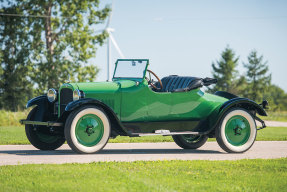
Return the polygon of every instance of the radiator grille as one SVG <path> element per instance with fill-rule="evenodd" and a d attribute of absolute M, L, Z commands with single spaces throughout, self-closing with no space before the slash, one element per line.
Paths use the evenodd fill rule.
<path fill-rule="evenodd" d="M 65 108 L 67 105 L 69 103 L 73 101 L 73 90 L 68 88 L 63 88 L 62 90 L 61 88 L 60 97 L 60 111 L 59 115 L 61 116 L 65 110 Z"/>

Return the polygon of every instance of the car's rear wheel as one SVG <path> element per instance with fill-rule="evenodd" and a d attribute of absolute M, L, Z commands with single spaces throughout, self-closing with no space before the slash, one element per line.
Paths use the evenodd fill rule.
<path fill-rule="evenodd" d="M 58 148 L 64 144 L 65 140 L 64 136 L 52 134 L 49 130 L 51 128 L 44 126 L 26 124 L 25 129 L 26 135 L 31 144 L 35 147 L 41 150 L 54 150 Z M 36 114 L 38 109 L 38 105 L 37 107 L 33 108 L 28 115 L 27 120 L 36 121 L 45 121 L 45 119 L 36 119 Z"/>
<path fill-rule="evenodd" d="M 81 153 L 96 153 L 104 147 L 108 141 L 110 136 L 110 124 L 109 120 L 107 116 L 103 110 L 94 106 L 83 106 L 78 109 L 70 114 L 66 122 L 65 127 L 65 136 L 67 140 L 68 145 L 76 152 Z"/>
<path fill-rule="evenodd" d="M 219 126 L 217 127 L 216 132 L 216 139 L 221 148 L 227 152 L 234 153 L 241 153 L 246 151 L 251 148 L 255 141 L 257 132 L 255 121 L 248 111 L 245 110 L 240 108 L 234 108 L 225 113 L 225 114 Z"/>
<path fill-rule="evenodd" d="M 173 135 L 172 137 L 175 143 L 179 146 L 184 149 L 196 149 L 200 147 L 205 144 L 208 138 L 208 136 L 204 135 Z"/>

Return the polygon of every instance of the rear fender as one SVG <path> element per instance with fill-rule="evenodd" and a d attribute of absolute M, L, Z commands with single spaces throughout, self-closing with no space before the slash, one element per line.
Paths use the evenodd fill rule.
<path fill-rule="evenodd" d="M 232 108 L 237 107 L 245 109 L 251 113 L 254 117 L 255 120 L 256 118 L 256 113 L 257 113 L 262 116 L 267 116 L 267 114 L 265 110 L 258 104 L 255 102 L 251 100 L 246 98 L 241 98 L 237 97 L 227 101 L 220 106 L 215 109 L 209 117 L 208 120 L 208 124 L 210 128 L 208 132 L 212 133 L 211 134 L 211 137 L 214 137 L 214 131 L 221 121 L 225 113 Z"/>
<path fill-rule="evenodd" d="M 220 107 L 219 111 L 222 115 L 228 110 L 234 107 L 240 107 L 245 109 L 251 112 L 253 111 L 257 113 L 261 116 L 267 116 L 267 112 L 261 106 L 255 102 L 249 99 L 245 98 L 233 98 L 226 102 Z"/>

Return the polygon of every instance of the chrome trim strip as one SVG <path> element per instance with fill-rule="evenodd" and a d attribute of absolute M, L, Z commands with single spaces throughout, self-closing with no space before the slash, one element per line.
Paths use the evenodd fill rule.
<path fill-rule="evenodd" d="M 141 137 L 142 136 L 152 136 L 161 135 L 165 136 L 174 135 L 182 135 L 187 134 L 198 135 L 202 134 L 199 132 L 195 132 L 188 131 L 184 132 L 178 132 L 162 133 L 134 133 L 131 135 L 136 135 Z"/>

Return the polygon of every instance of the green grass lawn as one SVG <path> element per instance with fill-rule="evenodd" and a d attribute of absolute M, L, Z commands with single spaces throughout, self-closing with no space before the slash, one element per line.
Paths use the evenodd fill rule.
<path fill-rule="evenodd" d="M 252 160 L 224 161 L 148 161 L 126 162 L 101 162 L 85 164 L 41 165 L 0 166 L 0 191 L 85 191 L 106 191 L 203 191 L 281 191 L 285 191 L 287 187 L 287 157 L 282 159 L 264 160 L 260 159 Z"/>
<path fill-rule="evenodd" d="M 13 126 L 5 127 L 7 126 L 3 126 L 1 127 L 0 128 L 0 145 L 15 144 L 30 144 L 26 137 L 24 129 L 24 126 Z M 257 140 L 268 140 L 287 141 L 287 127 L 269 127 L 262 130 L 258 131 L 257 138 Z M 109 142 L 112 143 L 125 143 L 146 142 L 173 142 L 171 136 L 157 136 L 135 137 L 120 137 L 120 136 L 115 139 L 110 139 Z M 209 140 L 213 141 L 216 139 L 210 139 Z"/>

